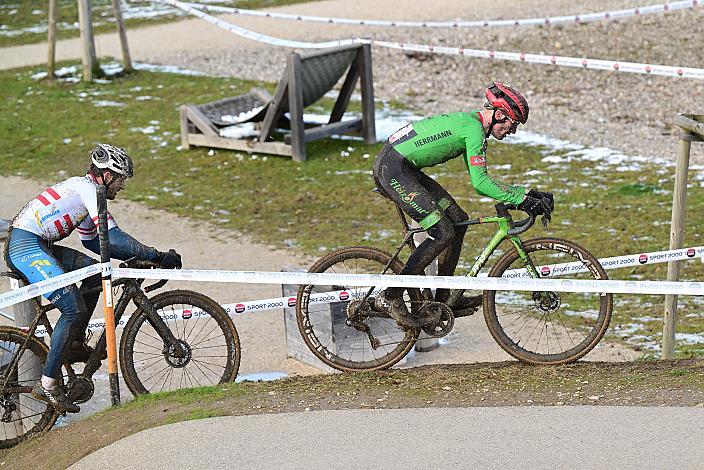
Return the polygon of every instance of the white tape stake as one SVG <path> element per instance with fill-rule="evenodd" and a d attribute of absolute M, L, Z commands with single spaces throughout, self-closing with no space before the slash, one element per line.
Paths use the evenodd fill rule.
<path fill-rule="evenodd" d="M 171 5 L 242 37 L 267 44 L 298 49 L 316 49 L 333 47 L 352 44 L 370 44 L 392 49 L 483 58 L 579 68 L 643 74 L 696 79 L 704 79 L 704 69 L 686 67 L 581 58 L 513 52 L 468 49 L 457 47 L 446 47 L 427 45 L 390 42 L 357 38 L 316 43 L 288 40 L 261 34 L 229 23 L 202 12 L 198 9 L 176 0 L 156 0 Z"/>
<path fill-rule="evenodd" d="M 461 28 L 526 26 L 572 24 L 628 18 L 652 14 L 660 14 L 676 10 L 691 9 L 701 6 L 702 2 L 698 0 L 686 0 L 675 2 L 645 6 L 628 9 L 582 14 L 536 18 L 499 20 L 458 21 L 409 21 L 342 18 L 289 14 L 209 5 L 194 3 L 183 3 L 187 6 L 207 12 L 239 14 L 239 15 L 308 22 L 314 22 L 345 25 L 423 28 Z M 170 3 L 160 0 L 156 0 L 162 3 Z"/>

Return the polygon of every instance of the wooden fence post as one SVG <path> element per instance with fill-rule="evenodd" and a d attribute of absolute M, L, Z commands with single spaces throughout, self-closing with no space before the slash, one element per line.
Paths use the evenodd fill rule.
<path fill-rule="evenodd" d="M 55 61 L 56 39 L 56 22 L 58 14 L 58 9 L 57 0 L 49 0 L 48 23 L 48 52 L 47 75 L 49 80 L 53 80 L 55 77 Z"/>
<path fill-rule="evenodd" d="M 77 0 L 78 4 L 80 28 L 80 34 L 83 52 L 82 56 L 83 68 L 83 81 L 92 81 L 99 70 L 99 65 L 96 56 L 92 25 L 92 17 L 90 0 Z"/>
<path fill-rule="evenodd" d="M 124 23 L 121 10 L 120 1 L 122 0 L 112 0 L 113 10 L 117 26 L 120 39 L 123 56 L 124 70 L 126 72 L 132 71 L 132 65 Z"/>
<path fill-rule="evenodd" d="M 679 145 L 673 195 L 673 206 L 671 224 L 669 250 L 681 249 L 684 236 L 684 216 L 686 200 L 686 189 L 691 142 L 683 137 Z M 665 295 L 665 307 L 663 323 L 663 332 L 662 359 L 674 359 L 674 353 L 677 305 L 677 295 Z M 668 261 L 667 281 L 675 281 L 679 279 L 680 267 L 680 261 Z"/>
<path fill-rule="evenodd" d="M 674 189 L 669 249 L 674 250 L 682 247 L 684 237 L 685 221 L 684 215 L 686 202 L 687 180 L 691 146 L 692 141 L 704 142 L 704 115 L 685 115 L 679 114 L 675 116 L 674 123 L 682 132 L 678 148 Z M 677 295 L 666 295 L 663 319 L 663 337 L 661 349 L 661 359 L 674 359 L 674 354 L 677 312 Z M 668 264 L 667 281 L 678 281 L 680 272 L 680 261 L 670 261 Z"/>

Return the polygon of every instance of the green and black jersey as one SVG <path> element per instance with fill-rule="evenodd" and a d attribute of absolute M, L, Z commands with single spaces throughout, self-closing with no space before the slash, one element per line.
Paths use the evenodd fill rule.
<path fill-rule="evenodd" d="M 461 112 L 432 116 L 412 123 L 399 130 L 389 137 L 388 143 L 418 169 L 434 166 L 463 155 L 466 163 L 471 182 L 477 193 L 504 202 L 517 205 L 523 200 L 526 191 L 524 187 L 503 184 L 493 179 L 488 175 L 486 161 L 486 140 L 479 111 L 473 111 L 469 113 Z"/>

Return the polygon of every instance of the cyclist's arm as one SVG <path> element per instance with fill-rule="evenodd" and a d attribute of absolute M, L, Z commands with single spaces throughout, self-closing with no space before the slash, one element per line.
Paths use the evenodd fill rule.
<path fill-rule="evenodd" d="M 125 260 L 134 257 L 150 261 L 156 261 L 157 255 L 157 250 L 152 247 L 146 246 L 116 226 L 108 230 L 108 236 L 110 243 L 110 257 L 116 259 Z M 100 255 L 100 249 L 99 238 L 96 231 L 92 238 L 84 238 L 83 234 L 79 232 L 83 246 L 95 253 Z"/>
<path fill-rule="evenodd" d="M 491 178 L 488 173 L 486 165 L 486 157 L 483 148 L 471 144 L 468 138 L 465 160 L 472 185 L 477 193 L 505 203 L 517 205 L 522 202 L 526 193 L 526 188 L 521 186 L 506 185 Z"/>

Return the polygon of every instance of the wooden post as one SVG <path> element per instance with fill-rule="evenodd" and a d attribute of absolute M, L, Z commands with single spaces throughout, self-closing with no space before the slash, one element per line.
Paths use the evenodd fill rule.
<path fill-rule="evenodd" d="M 669 250 L 681 249 L 684 236 L 684 217 L 686 198 L 688 168 L 689 164 L 691 142 L 683 134 L 678 150 L 674 189 Z M 663 325 L 662 359 L 674 359 L 675 336 L 677 311 L 677 295 L 666 295 Z M 667 281 L 679 281 L 680 261 L 668 261 Z"/>
<path fill-rule="evenodd" d="M 364 140 L 366 144 L 376 144 L 375 119 L 372 65 L 371 54 L 371 46 L 368 44 L 363 44 L 360 51 L 362 61 L 358 60 L 362 101 L 363 128 L 362 129 Z"/>
<path fill-rule="evenodd" d="M 670 239 L 670 250 L 677 249 L 682 246 L 684 235 L 684 218 L 686 199 L 688 168 L 692 141 L 704 142 L 704 115 L 691 115 L 677 114 L 674 119 L 674 124 L 680 128 L 682 132 L 678 150 L 673 199 Z M 677 311 L 677 295 L 666 295 L 663 323 L 662 359 L 674 359 L 674 354 Z M 668 270 L 667 277 L 668 281 L 675 281 L 679 280 L 680 261 L 673 261 L 668 263 Z"/>
<path fill-rule="evenodd" d="M 120 0 L 112 0 L 113 10 L 118 29 L 123 55 L 124 71 L 128 72 L 132 71 L 132 65 L 125 28 L 120 5 Z"/>
<path fill-rule="evenodd" d="M 289 109 L 291 125 L 291 137 L 292 155 L 294 160 L 301 162 L 306 160 L 305 137 L 305 128 L 303 120 L 303 105 L 301 69 L 301 58 L 299 54 L 295 53 L 291 53 L 288 58 L 287 66 L 288 76 L 288 89 Z"/>
<path fill-rule="evenodd" d="M 78 4 L 80 28 L 80 34 L 83 52 L 82 56 L 83 68 L 83 81 L 92 81 L 99 70 L 99 65 L 96 56 L 92 25 L 92 17 L 90 0 L 77 0 Z"/>
<path fill-rule="evenodd" d="M 48 51 L 47 74 L 49 80 L 53 80 L 55 77 L 55 60 L 56 38 L 56 25 L 58 9 L 57 0 L 49 0 L 48 23 Z"/>

